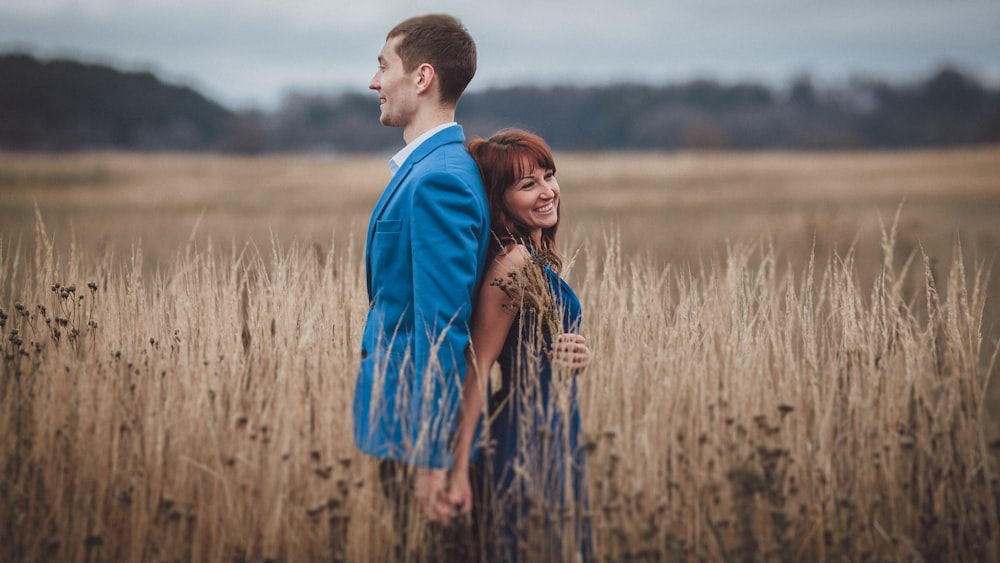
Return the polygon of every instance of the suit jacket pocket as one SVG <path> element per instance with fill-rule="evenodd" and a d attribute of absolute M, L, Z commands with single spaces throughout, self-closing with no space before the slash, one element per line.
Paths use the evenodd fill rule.
<path fill-rule="evenodd" d="M 402 230 L 402 220 L 381 220 L 377 221 L 370 251 L 370 260 L 372 288 L 377 294 L 388 285 L 393 287 L 403 274 L 403 268 L 407 266 L 400 258 L 400 253 L 405 250 L 404 234 Z"/>
<path fill-rule="evenodd" d="M 402 220 L 378 220 L 376 224 L 375 234 L 392 233 L 397 233 L 401 230 Z"/>

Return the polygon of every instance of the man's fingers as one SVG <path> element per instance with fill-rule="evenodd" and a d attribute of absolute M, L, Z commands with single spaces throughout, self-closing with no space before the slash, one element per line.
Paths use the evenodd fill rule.
<path fill-rule="evenodd" d="M 424 494 L 418 495 L 419 503 L 424 514 L 428 519 L 434 522 L 443 523 L 447 522 L 451 518 L 453 511 L 452 505 L 447 499 L 443 499 L 441 493 L 436 494 Z"/>
<path fill-rule="evenodd" d="M 440 524 L 449 524 L 456 518 L 467 518 L 471 516 L 472 508 L 472 497 L 465 497 L 461 493 L 441 490 L 433 494 L 423 495 L 419 497 L 421 508 L 426 518 L 432 522 Z"/>
<path fill-rule="evenodd" d="M 461 507 L 462 501 L 461 497 L 453 494 L 446 490 L 443 490 L 438 492 L 436 505 L 438 508 L 439 515 L 447 521 L 449 519 L 453 517 L 457 509 Z"/>
<path fill-rule="evenodd" d="M 451 518 L 453 514 L 453 509 L 446 504 L 439 502 L 436 505 L 435 516 L 433 520 L 440 523 L 447 523 Z"/>
<path fill-rule="evenodd" d="M 427 504 L 423 506 L 425 516 L 433 522 L 440 523 L 446 523 L 452 518 L 453 510 L 448 504 L 438 499 L 433 501 L 429 500 Z"/>

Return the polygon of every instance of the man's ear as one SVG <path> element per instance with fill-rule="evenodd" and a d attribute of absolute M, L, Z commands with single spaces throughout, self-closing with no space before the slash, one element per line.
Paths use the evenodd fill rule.
<path fill-rule="evenodd" d="M 427 63 L 423 63 L 417 68 L 416 75 L 417 94 L 423 94 L 433 87 L 436 79 L 436 73 L 433 67 Z"/>

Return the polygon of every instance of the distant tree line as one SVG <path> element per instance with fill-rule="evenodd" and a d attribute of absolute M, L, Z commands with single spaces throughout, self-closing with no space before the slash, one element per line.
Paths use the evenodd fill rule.
<path fill-rule="evenodd" d="M 153 150 L 165 149 L 206 150 L 219 148 L 224 130 L 234 117 L 231 111 L 189 88 L 166 85 L 149 72 L 122 72 L 109 67 L 62 60 L 43 62 L 29 56 L 16 54 L 0 56 L 0 148 L 26 150 L 62 150 L 87 148 Z"/>
<path fill-rule="evenodd" d="M 911 84 L 892 84 L 875 79 L 856 79 L 842 86 L 820 89 L 805 75 L 783 90 L 750 83 L 727 84 L 705 79 L 659 86 L 629 83 L 583 87 L 520 86 L 467 93 L 459 104 L 458 117 L 469 135 L 486 136 L 500 128 L 515 125 L 535 130 L 559 150 L 607 150 L 700 148 L 749 150 L 764 149 L 897 148 L 965 145 L 1000 142 L 1000 89 L 992 90 L 967 73 L 949 66 Z M 108 67 L 69 61 L 40 62 L 24 54 L 0 57 L 0 148 L 28 150 L 65 150 L 93 148 L 136 150 L 207 150 L 250 154 L 269 152 L 388 152 L 401 147 L 400 130 L 378 126 L 375 93 L 289 93 L 275 111 L 230 110 L 190 89 L 162 83 L 150 73 L 125 73 Z"/>
<path fill-rule="evenodd" d="M 895 148 L 1000 143 L 1000 90 L 991 91 L 970 76 L 950 67 L 914 84 L 895 85 L 875 80 L 855 80 L 845 87 L 820 91 L 809 77 L 800 77 L 782 92 L 759 84 L 724 84 L 706 79 L 671 85 L 618 84 L 596 87 L 512 87 L 465 94 L 458 106 L 458 117 L 469 134 L 485 136 L 500 128 L 516 125 L 535 130 L 560 150 L 588 150 L 708 148 L 748 149 Z M 270 118 L 268 145 L 272 150 L 374 150 L 399 147 L 399 132 L 372 126 L 377 112 L 372 94 L 346 94 L 334 96 L 291 94 Z"/>

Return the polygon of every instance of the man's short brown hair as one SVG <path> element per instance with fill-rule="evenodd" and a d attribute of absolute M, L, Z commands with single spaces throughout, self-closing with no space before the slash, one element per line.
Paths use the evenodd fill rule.
<path fill-rule="evenodd" d="M 440 96 L 443 103 L 455 105 L 476 72 L 476 47 L 473 38 L 459 20 L 449 15 L 441 14 L 431 14 L 407 19 L 394 27 L 387 35 L 388 40 L 400 35 L 401 39 L 396 46 L 397 55 L 401 58 L 405 71 L 410 72 L 423 63 L 428 63 L 433 67 L 438 79 Z"/>

